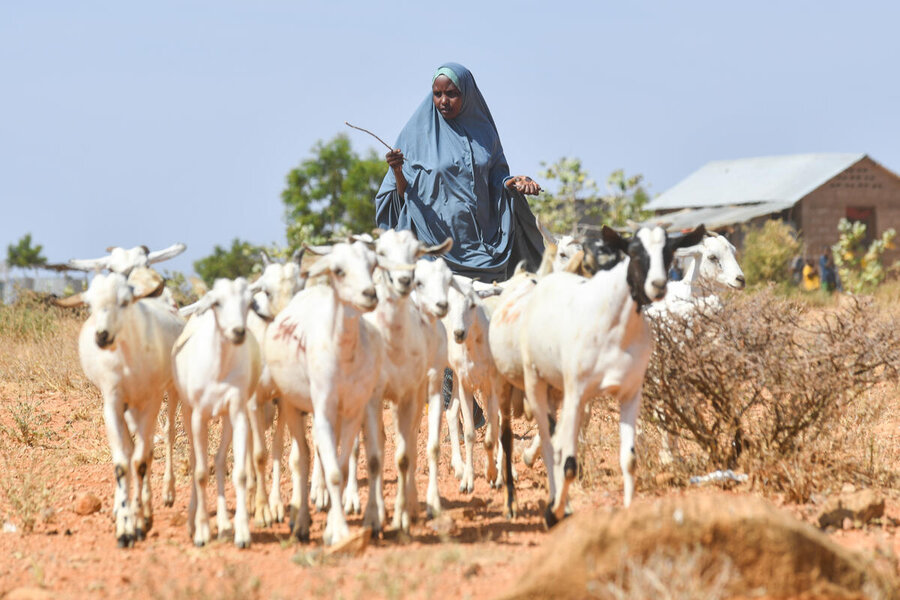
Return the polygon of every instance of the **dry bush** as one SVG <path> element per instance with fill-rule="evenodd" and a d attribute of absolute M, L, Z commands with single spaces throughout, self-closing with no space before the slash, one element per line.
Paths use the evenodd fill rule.
<path fill-rule="evenodd" d="M 787 492 L 790 499 L 806 502 L 812 492 L 829 486 L 837 477 L 869 483 L 890 478 L 888 463 L 876 458 L 872 440 L 872 427 L 883 413 L 876 404 L 862 401 L 878 383 L 896 381 L 900 362 L 900 328 L 897 318 L 879 309 L 871 299 L 846 296 L 834 308 L 814 309 L 795 299 L 781 298 L 768 289 L 732 298 L 721 310 L 695 314 L 692 319 L 675 317 L 655 326 L 656 348 L 645 380 L 643 417 L 686 441 L 686 447 L 698 450 L 675 466 L 685 475 L 704 473 L 715 469 L 740 468 L 769 490 Z"/>

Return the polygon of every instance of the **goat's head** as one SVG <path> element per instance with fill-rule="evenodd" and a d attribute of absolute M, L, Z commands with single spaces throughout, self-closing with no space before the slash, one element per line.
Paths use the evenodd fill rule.
<path fill-rule="evenodd" d="M 448 291 L 451 284 L 456 285 L 452 273 L 444 260 L 440 257 L 434 260 L 420 259 L 415 263 L 415 286 L 416 302 L 422 310 L 437 318 L 445 317 L 449 309 Z"/>
<path fill-rule="evenodd" d="M 745 280 L 743 272 L 735 257 L 736 249 L 725 237 L 714 233 L 709 233 L 697 247 L 699 251 L 699 266 L 698 276 L 708 282 L 714 282 L 735 289 L 740 290 L 745 287 Z M 690 253 L 690 249 L 679 250 L 679 254 L 683 252 Z"/>
<path fill-rule="evenodd" d="M 264 268 L 262 275 L 249 286 L 257 302 L 257 307 L 267 315 L 274 316 L 284 309 L 296 293 L 302 290 L 305 285 L 306 279 L 305 275 L 301 275 L 301 264 L 304 250 L 299 250 L 286 262 L 282 264 L 271 260 L 266 253 L 262 252 Z"/>
<path fill-rule="evenodd" d="M 253 302 L 253 295 L 246 279 L 240 277 L 233 280 L 221 278 L 216 280 L 211 290 L 196 303 L 195 314 L 201 314 L 207 311 L 212 311 L 218 328 L 226 339 L 235 344 L 242 344 L 246 337 L 246 323 L 248 311 L 251 307 Z"/>
<path fill-rule="evenodd" d="M 362 241 L 351 242 L 340 242 L 330 246 L 307 246 L 307 251 L 321 256 L 318 260 L 310 266 L 306 274 L 310 278 L 327 275 L 335 292 L 342 303 L 349 304 L 365 312 L 374 309 L 378 300 L 372 276 L 376 263 L 376 256 L 367 243 Z"/>
<path fill-rule="evenodd" d="M 460 343 L 465 341 L 474 319 L 478 301 L 476 293 L 468 281 L 458 276 L 453 276 L 448 293 L 449 308 L 444 322 L 448 330 L 453 334 L 455 342 Z"/>
<path fill-rule="evenodd" d="M 107 247 L 108 256 L 95 259 L 71 259 L 68 264 L 71 268 L 85 271 L 106 270 L 127 276 L 136 268 L 147 268 L 151 264 L 169 259 L 183 252 L 187 247 L 181 243 L 177 243 L 160 251 L 151 251 L 146 245 L 136 246 L 130 249 L 119 247 Z"/>
<path fill-rule="evenodd" d="M 128 279 L 120 273 L 100 274 L 96 275 L 85 292 L 57 301 L 59 306 L 72 307 L 87 304 L 91 313 L 94 330 L 94 340 L 98 347 L 105 349 L 113 349 L 115 340 L 126 317 L 127 312 L 133 303 L 142 298 L 158 295 L 163 289 L 163 279 L 153 271 L 146 269 L 134 270 Z"/>
<path fill-rule="evenodd" d="M 623 252 L 629 259 L 626 278 L 633 298 L 639 308 L 662 299 L 666 294 L 667 274 L 677 249 L 695 245 L 701 241 L 706 232 L 704 226 L 700 225 L 693 231 L 678 238 L 669 238 L 662 227 L 641 228 L 629 239 L 625 239 L 609 227 L 604 226 L 602 232 L 604 246 Z"/>
<path fill-rule="evenodd" d="M 392 230 L 382 232 L 375 244 L 378 267 L 382 270 L 390 290 L 400 296 L 406 296 L 412 291 L 413 285 L 415 262 L 423 256 L 438 256 L 449 250 L 452 246 L 452 239 L 448 238 L 441 244 L 433 246 L 427 246 L 416 239 L 412 232 L 407 230 Z"/>

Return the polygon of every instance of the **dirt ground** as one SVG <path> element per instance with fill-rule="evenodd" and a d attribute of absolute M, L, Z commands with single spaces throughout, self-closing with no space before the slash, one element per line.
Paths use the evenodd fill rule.
<path fill-rule="evenodd" d="M 424 506 L 409 538 L 389 531 L 383 540 L 374 541 L 361 556 L 328 556 L 321 544 L 325 513 L 313 513 L 312 543 L 299 545 L 291 540 L 286 521 L 266 530 L 252 526 L 252 548 L 238 551 L 229 541 L 216 541 L 203 549 L 192 546 L 186 522 L 189 487 L 186 438 L 180 430 L 176 447 L 177 498 L 173 508 L 161 505 L 162 443 L 158 438 L 153 472 L 155 520 L 147 540 L 130 549 L 117 549 L 111 516 L 113 476 L 97 397 L 23 391 L 7 381 L 3 388 L 5 435 L 17 431 L 9 406 L 24 396 L 40 408 L 26 416 L 32 421 L 33 444 L 7 464 L 47 487 L 32 533 L 24 534 L 16 524 L 25 509 L 16 510 L 4 499 L 0 505 L 0 520 L 7 521 L 0 536 L 0 597 L 55 598 L 283 598 L 306 597 L 355 598 L 494 598 L 505 594 L 522 578 L 548 537 L 541 514 L 546 497 L 545 472 L 539 461 L 534 470 L 517 461 L 520 516 L 512 522 L 503 518 L 501 492 L 490 488 L 483 477 L 483 452 L 477 444 L 475 492 L 470 495 L 461 494 L 452 473 L 446 425 L 443 430 L 440 488 L 444 508 L 452 520 L 424 521 Z M 900 495 L 887 489 L 886 518 L 865 529 L 829 533 L 837 543 L 889 563 L 895 570 L 900 552 Z M 585 485 L 575 484 L 571 505 L 575 512 L 623 505 L 616 450 L 615 413 L 606 411 L 608 437 L 600 455 L 603 476 Z M 76 496 L 89 491 L 101 499 L 101 511 L 81 517 L 72 508 Z M 390 520 L 396 481 L 389 435 L 385 489 Z M 696 488 L 662 488 L 649 492 L 638 489 L 638 498 L 700 493 Z M 426 481 L 423 429 L 419 434 L 419 497 L 423 500 Z M 525 423 L 515 423 L 516 455 L 534 433 Z M 813 505 L 786 506 L 797 517 L 812 523 L 817 509 Z M 363 507 L 367 493 L 364 455 L 359 470 Z M 723 503 L 735 494 L 752 494 L 741 487 L 721 493 Z M 286 473 L 281 482 L 284 500 L 291 496 Z M 348 519 L 353 531 L 361 528 L 361 515 Z M 213 482 L 209 501 L 214 502 Z"/>

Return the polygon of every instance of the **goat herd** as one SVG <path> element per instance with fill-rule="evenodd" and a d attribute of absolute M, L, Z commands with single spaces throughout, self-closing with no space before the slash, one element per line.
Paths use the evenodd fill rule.
<path fill-rule="evenodd" d="M 547 236 L 544 260 L 537 274 L 520 270 L 506 282 L 491 285 L 454 275 L 441 257 L 453 241 L 427 248 L 408 231 L 384 231 L 376 239 L 364 234 L 329 246 L 306 246 L 318 259 L 302 261 L 303 251 L 282 265 L 263 254 L 264 271 L 256 281 L 220 279 L 199 301 L 179 309 L 150 264 L 182 252 L 180 244 L 162 251 L 112 249 L 106 258 L 70 261 L 74 268 L 98 271 L 86 291 L 58 302 L 65 307 L 86 304 L 91 312 L 79 336 L 79 355 L 85 374 L 100 389 L 115 475 L 114 519 L 117 542 L 124 547 L 144 538 L 152 523 L 150 476 L 154 430 L 164 394 L 168 397 L 164 504 L 174 504 L 173 455 L 175 411 L 179 399 L 191 449 L 192 491 L 187 524 L 195 545 L 208 544 L 211 534 L 206 500 L 209 420 L 223 416 L 223 438 L 216 455 L 218 532 L 233 531 L 237 547 L 250 546 L 248 483 L 255 480 L 254 515 L 257 527 L 285 518 L 279 484 L 284 424 L 290 432 L 292 491 L 289 507 L 291 531 L 298 540 L 309 540 L 311 503 L 328 511 L 323 543 L 337 544 L 351 535 L 344 514 L 360 510 L 356 463 L 360 434 L 365 445 L 369 492 L 362 523 L 377 535 L 386 525 L 382 475 L 385 443 L 383 403 L 392 407 L 397 484 L 392 526 L 407 531 L 417 515 L 416 438 L 426 403 L 428 479 L 425 501 L 429 517 L 442 512 L 437 473 L 445 369 L 453 369 L 452 401 L 448 413 L 453 467 L 462 491 L 473 492 L 473 397 L 485 407 L 485 476 L 492 486 L 505 488 L 505 513 L 514 518 L 517 510 L 512 459 L 511 417 L 523 414 L 536 420 L 539 434 L 524 456 L 530 465 L 539 446 L 548 472 L 550 496 L 545 518 L 550 527 L 566 514 L 568 487 L 576 475 L 578 434 L 585 417 L 586 401 L 606 393 L 620 405 L 620 458 L 627 507 L 634 494 L 635 434 L 642 384 L 652 348 L 647 316 L 717 304 L 717 298 L 697 293 L 696 284 L 701 279 L 740 289 L 745 283 L 730 243 L 701 227 L 673 239 L 661 227 L 643 228 L 627 238 L 606 227 L 593 243 Z M 229 442 L 233 445 L 234 525 L 225 506 L 225 460 Z M 667 284 L 667 272 L 676 252 L 689 262 L 684 280 Z M 272 486 L 266 486 L 266 428 L 274 425 Z M 310 482 L 306 416 L 312 416 L 313 470 Z M 465 459 L 459 447 L 459 412 L 464 428 Z"/>

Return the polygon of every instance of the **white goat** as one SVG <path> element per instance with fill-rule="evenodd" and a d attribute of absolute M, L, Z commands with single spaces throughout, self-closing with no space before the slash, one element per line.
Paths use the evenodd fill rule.
<path fill-rule="evenodd" d="M 419 393 L 420 403 L 428 402 L 428 433 L 426 447 L 429 464 L 429 480 L 426 495 L 427 516 L 436 517 L 442 512 L 438 487 L 438 474 L 440 454 L 440 430 L 443 407 L 442 389 L 444 372 L 448 367 L 447 333 L 440 319 L 446 315 L 449 308 L 448 292 L 450 288 L 457 285 L 449 268 L 443 259 L 439 258 L 432 261 L 423 259 L 417 261 L 415 270 L 416 288 L 413 299 L 421 313 L 427 342 L 427 371 L 423 394 Z M 413 428 L 409 455 L 411 459 L 410 478 L 412 516 L 415 512 L 416 430 Z M 449 237 L 445 243 L 448 250 L 452 242 Z M 422 407 L 417 412 L 421 415 Z"/>
<path fill-rule="evenodd" d="M 218 534 L 221 540 L 231 528 L 224 496 L 225 460 L 227 446 L 230 440 L 234 450 L 234 466 L 232 475 L 236 498 L 234 541 L 239 548 L 248 548 L 251 542 L 246 501 L 248 420 L 247 401 L 258 380 L 261 362 L 258 345 L 252 334 L 247 334 L 247 315 L 253 301 L 247 281 L 243 277 L 235 280 L 218 279 L 211 290 L 194 304 L 182 309 L 182 315 L 193 314 L 172 350 L 174 378 L 181 397 L 183 422 L 189 430 L 193 484 L 188 517 L 189 530 L 196 546 L 203 546 L 211 540 L 206 501 L 206 486 L 208 479 L 208 426 L 211 419 L 222 415 L 224 421 L 221 447 L 217 453 L 216 472 L 218 493 L 217 508 Z"/>
<path fill-rule="evenodd" d="M 721 302 L 717 295 L 707 293 L 717 287 L 741 290 L 745 287 L 744 274 L 735 257 L 736 249 L 726 238 L 710 231 L 700 243 L 692 247 L 679 249 L 674 256 L 688 260 L 683 279 L 669 283 L 666 298 L 647 307 L 646 313 L 650 318 L 663 317 L 668 314 L 689 315 L 699 308 L 707 307 L 714 308 L 720 306 Z"/>
<path fill-rule="evenodd" d="M 375 254 L 362 242 L 336 244 L 331 247 L 308 247 L 308 251 L 323 255 L 309 270 L 308 277 L 327 276 L 330 284 L 309 287 L 298 293 L 267 330 L 263 347 L 273 381 L 280 392 L 280 405 L 291 433 L 293 446 L 291 463 L 294 492 L 291 502 L 291 531 L 300 540 L 308 540 L 310 521 L 308 495 L 309 450 L 307 446 L 303 413 L 314 413 L 313 429 L 318 455 L 322 462 L 331 505 L 323 539 L 326 546 L 343 540 L 350 535 L 341 504 L 341 487 L 346 479 L 350 452 L 379 376 L 382 356 L 380 334 L 360 316 L 374 308 L 378 302 L 372 275 L 376 262 Z"/>
<path fill-rule="evenodd" d="M 93 271 L 108 270 L 128 277 L 133 270 L 139 268 L 148 268 L 153 264 L 173 258 L 186 250 L 186 244 L 176 243 L 159 251 L 152 251 L 144 245 L 127 249 L 112 246 L 107 248 L 108 256 L 92 259 L 70 259 L 67 264 L 70 268 L 83 271 Z M 167 418 L 165 442 L 164 499 L 164 506 L 173 506 L 175 494 L 173 451 L 175 439 L 175 418 L 177 403 L 172 399 L 167 402 Z M 173 308 L 178 308 L 168 288 L 164 288 L 157 300 Z"/>
<path fill-rule="evenodd" d="M 376 309 L 363 317 L 379 335 L 384 354 L 378 379 L 367 408 L 365 440 L 369 470 L 369 496 L 363 524 L 371 527 L 376 535 L 382 531 L 385 515 L 382 485 L 384 445 L 383 416 L 384 400 L 389 401 L 393 410 L 396 435 L 395 455 L 398 473 L 398 487 L 393 524 L 407 532 L 411 520 L 415 519 L 417 506 L 415 485 L 416 435 L 430 381 L 430 372 L 435 351 L 433 347 L 433 325 L 424 321 L 422 314 L 409 297 L 414 288 L 423 297 L 432 297 L 432 278 L 418 279 L 419 263 L 415 263 L 420 256 L 442 254 L 452 246 L 452 240 L 448 239 L 438 246 L 428 247 L 418 241 L 410 231 L 388 230 L 374 242 L 379 266 L 374 278 L 379 301 Z M 429 483 L 428 512 L 434 514 L 441 510 L 436 488 L 436 474 L 433 489 Z M 345 504 L 348 511 L 359 504 L 355 482 L 355 473 L 349 473 L 352 483 Z M 449 277 L 437 302 L 446 313 L 447 307 L 446 287 Z M 433 262 L 444 264 L 441 259 Z"/>
<path fill-rule="evenodd" d="M 86 303 L 92 312 L 79 334 L 79 354 L 82 367 L 88 379 L 98 387 L 103 397 L 103 414 L 112 455 L 116 483 L 113 509 L 116 537 L 120 547 L 132 546 L 135 540 L 142 540 L 152 525 L 150 474 L 153 435 L 163 395 L 167 394 L 172 405 L 177 398 L 172 379 L 171 349 L 185 322 L 173 309 L 153 298 L 143 299 L 162 290 L 163 281 L 158 275 L 147 269 L 134 269 L 127 281 L 122 274 L 95 275 L 87 291 L 58 302 L 63 306 L 75 306 Z M 137 477 L 137 491 L 131 499 L 131 474 Z"/>
<path fill-rule="evenodd" d="M 668 239 L 663 228 L 640 229 L 630 241 L 605 226 L 602 233 L 605 244 L 624 253 L 627 258 L 609 270 L 599 272 L 589 280 L 566 273 L 553 273 L 538 281 L 530 291 L 498 308 L 491 321 L 491 350 L 495 351 L 495 331 L 506 329 L 506 339 L 516 338 L 519 345 L 518 361 L 508 359 L 516 353 L 500 347 L 494 355 L 499 369 L 513 385 L 524 388 L 527 402 L 538 424 L 544 462 L 547 468 L 551 498 L 545 516 L 548 526 L 554 525 L 564 514 L 569 484 L 577 474 L 576 447 L 586 401 L 604 393 L 612 394 L 620 405 L 620 463 L 623 471 L 626 507 L 633 498 L 635 458 L 634 447 L 635 424 L 640 404 L 642 382 L 653 342 L 640 308 L 663 298 L 666 292 L 666 274 L 674 249 L 697 244 L 706 232 L 701 225 L 691 233 L 675 240 Z M 548 418 L 550 388 L 562 392 L 561 412 L 555 438 L 550 437 Z"/>
<path fill-rule="evenodd" d="M 671 314 L 689 319 L 697 310 L 718 309 L 721 305 L 721 300 L 715 292 L 716 288 L 741 290 L 746 286 L 743 272 L 735 257 L 736 249 L 725 237 L 709 231 L 700 244 L 687 248 L 679 249 L 674 255 L 688 260 L 683 279 L 679 281 L 669 282 L 666 297 L 661 301 L 648 306 L 644 313 L 650 318 L 665 321 Z M 663 464 L 672 463 L 677 452 L 678 437 L 660 427 L 662 446 L 660 452 L 660 459 Z"/>
<path fill-rule="evenodd" d="M 451 401 L 447 414 L 447 419 L 451 443 L 452 464 L 462 492 L 471 493 L 474 488 L 474 465 L 473 452 L 474 434 L 473 403 L 476 395 L 485 409 L 498 404 L 491 396 L 501 388 L 502 380 L 494 365 L 488 344 L 490 314 L 481 298 L 494 295 L 503 288 L 499 288 L 476 292 L 467 277 L 453 276 L 456 283 L 449 292 L 449 310 L 443 322 L 448 334 L 448 362 L 454 373 Z M 483 445 L 487 454 L 485 475 L 490 484 L 494 485 L 497 479 L 497 468 L 494 461 L 493 449 L 496 442 L 496 431 L 493 424 L 496 419 L 489 419 Z M 461 457 L 459 439 L 459 417 L 462 409 L 465 447 L 465 463 Z"/>
<path fill-rule="evenodd" d="M 263 363 L 257 386 L 248 403 L 251 435 L 251 453 L 256 488 L 255 501 L 255 521 L 257 526 L 270 526 L 273 521 L 280 522 L 284 519 L 284 508 L 280 491 L 281 459 L 282 455 L 284 419 L 279 417 L 275 422 L 272 443 L 272 485 L 267 499 L 265 468 L 267 459 L 265 433 L 270 417 L 274 417 L 273 400 L 279 396 L 263 355 Z M 305 287 L 306 276 L 301 274 L 302 250 L 296 252 L 288 262 L 282 263 L 272 261 L 264 251 L 262 255 L 264 269 L 262 275 L 250 286 L 257 308 L 248 314 L 247 327 L 260 344 L 265 338 L 266 331 L 272 319 L 286 307 L 295 294 Z"/>

